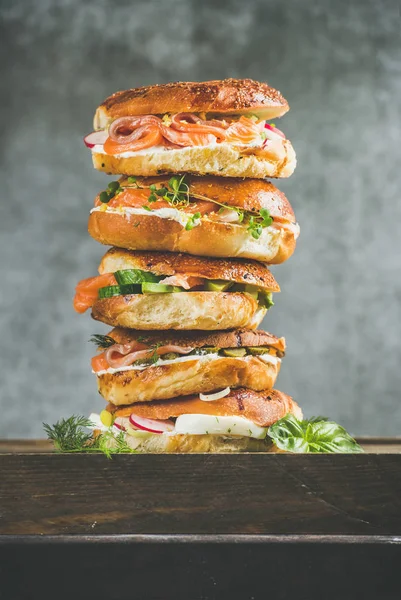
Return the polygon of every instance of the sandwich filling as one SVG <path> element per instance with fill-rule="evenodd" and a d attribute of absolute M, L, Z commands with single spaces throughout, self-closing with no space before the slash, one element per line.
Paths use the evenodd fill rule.
<path fill-rule="evenodd" d="M 252 357 L 256 357 L 266 364 L 276 364 L 281 362 L 281 358 L 285 355 L 284 351 L 272 345 L 219 348 L 212 346 L 196 347 L 171 344 L 164 345 L 157 343 L 149 344 L 146 340 L 146 336 L 123 344 L 117 344 L 112 337 L 97 335 L 92 338 L 103 351 L 91 359 L 92 369 L 97 375 L 110 374 L 128 370 L 142 370 L 154 367 L 190 361 L 211 361 L 230 358 L 248 361 Z"/>
<path fill-rule="evenodd" d="M 191 113 L 177 113 L 160 116 L 152 115 L 120 117 L 113 121 L 107 129 L 93 132 L 84 138 L 85 143 L 94 152 L 123 157 L 129 157 L 139 152 L 144 153 L 148 152 L 178 150 L 190 147 L 212 147 L 222 143 L 226 143 L 262 153 L 274 153 L 274 145 L 286 139 L 284 133 L 271 124 L 253 115 L 247 116 L 208 119 L 204 113 L 197 114 Z"/>
<path fill-rule="evenodd" d="M 138 445 L 145 439 L 155 435 L 165 435 L 169 436 L 180 435 L 216 435 L 244 437 L 249 437 L 257 439 L 264 439 L 267 434 L 267 428 L 259 426 L 247 418 L 234 415 L 217 417 L 211 414 L 183 414 L 174 419 L 165 420 L 149 419 L 137 416 L 134 412 L 128 417 L 110 417 L 110 413 L 106 416 L 107 411 L 103 411 L 99 414 L 92 413 L 89 418 L 93 425 L 93 430 L 104 431 L 111 430 L 118 434 L 122 431 L 127 435 L 136 440 Z M 104 425 L 111 420 L 111 426 Z"/>
<path fill-rule="evenodd" d="M 173 293 L 201 291 L 213 292 L 246 293 L 250 295 L 258 302 L 259 306 L 268 309 L 273 305 L 272 293 L 253 285 L 221 280 L 213 280 L 195 276 L 177 273 L 171 276 L 157 275 L 151 272 L 138 269 L 127 269 L 103 274 L 80 281 L 77 286 L 73 304 L 76 311 L 81 314 L 93 306 L 96 301 L 117 296 L 125 296 L 135 294 L 150 294 Z"/>
<path fill-rule="evenodd" d="M 107 189 L 100 193 L 95 200 L 95 205 L 91 212 L 103 212 L 122 215 L 136 227 L 135 216 L 152 216 L 177 221 L 185 230 L 190 230 L 204 222 L 216 222 L 244 228 L 252 238 L 258 240 L 264 232 L 264 238 L 277 238 L 282 231 L 290 231 L 297 240 L 299 233 L 299 225 L 280 216 L 272 216 L 267 208 L 262 208 L 258 211 L 254 210 L 246 210 L 219 202 L 215 199 L 192 192 L 184 176 L 174 176 L 164 185 L 151 184 L 147 186 L 139 183 L 135 177 L 130 177 L 120 182 L 115 180 L 109 184 Z M 265 230 L 269 233 L 267 237 Z"/>

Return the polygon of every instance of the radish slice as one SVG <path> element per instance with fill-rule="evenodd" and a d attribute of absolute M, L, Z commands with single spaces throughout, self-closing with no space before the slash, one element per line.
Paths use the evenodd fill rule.
<path fill-rule="evenodd" d="M 280 130 L 274 126 L 271 125 L 267 123 L 265 124 L 265 128 L 277 134 L 281 137 L 285 139 L 286 137 L 284 133 Z"/>
<path fill-rule="evenodd" d="M 211 394 L 204 394 L 200 393 L 199 396 L 200 400 L 208 402 L 217 400 L 229 395 L 230 391 L 230 387 L 226 387 L 226 388 L 218 392 Z"/>
<path fill-rule="evenodd" d="M 126 431 L 125 427 L 118 423 L 119 422 L 114 421 L 113 426 L 117 428 L 118 430 L 122 431 Z"/>
<path fill-rule="evenodd" d="M 131 425 L 140 429 L 154 433 L 162 433 L 172 431 L 174 430 L 174 422 L 170 420 L 161 420 L 149 419 L 143 418 L 132 413 L 129 418 Z"/>
<path fill-rule="evenodd" d="M 83 138 L 83 140 L 85 144 L 88 148 L 92 148 L 96 145 L 103 145 L 106 140 L 108 136 L 108 132 L 103 130 L 101 131 L 96 131 L 89 134 Z"/>

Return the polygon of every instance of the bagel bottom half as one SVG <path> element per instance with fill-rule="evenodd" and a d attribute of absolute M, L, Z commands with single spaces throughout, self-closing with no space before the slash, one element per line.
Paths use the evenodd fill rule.
<path fill-rule="evenodd" d="M 93 164 L 95 168 L 106 173 L 143 176 L 152 176 L 164 173 L 192 173 L 202 175 L 214 175 L 226 177 L 254 178 L 279 177 L 289 177 L 293 172 L 296 166 L 296 158 L 294 150 L 290 141 L 286 139 L 279 139 L 267 149 L 248 147 L 238 147 L 228 143 L 221 143 L 210 146 L 195 146 L 165 151 L 149 150 L 145 152 L 127 152 L 120 155 L 113 155 L 92 151 Z"/>
<path fill-rule="evenodd" d="M 247 230 L 247 226 L 214 221 L 204 218 L 197 227 L 188 230 L 176 220 L 159 217 L 155 215 L 143 215 L 137 216 L 126 211 L 117 212 L 95 210 L 90 215 L 88 225 L 88 231 L 93 238 L 102 244 L 135 250 L 144 250 L 182 252 L 200 256 L 233 257 L 249 258 L 272 264 L 277 264 L 283 262 L 289 258 L 295 250 L 296 238 L 294 232 L 286 229 L 265 228 L 259 239 L 254 239 Z"/>
<path fill-rule="evenodd" d="M 92 318 L 114 326 L 118 326 L 140 330 L 221 330 L 239 328 L 256 329 L 261 322 L 266 312 L 266 308 L 260 306 L 255 298 L 246 293 L 236 292 L 211 292 L 199 291 L 193 292 L 142 294 L 137 294 L 100 299 L 95 302 L 92 309 Z"/>
<path fill-rule="evenodd" d="M 167 399 L 187 395 L 212 392 L 218 389 L 244 387 L 259 391 L 273 388 L 282 362 L 278 359 L 274 362 L 265 362 L 260 357 L 250 355 L 238 358 L 231 357 L 206 355 L 201 357 L 196 357 L 192 360 L 156 366 L 151 366 L 141 370 L 134 369 L 101 374 L 98 377 L 98 388 L 101 395 L 109 402 L 118 406 L 147 401 Z"/>
<path fill-rule="evenodd" d="M 129 446 L 137 452 L 144 453 L 226 453 L 253 452 L 280 452 L 274 444 L 267 439 L 262 440 L 245 437 L 240 437 L 208 434 L 200 435 L 176 434 L 177 435 L 154 434 L 144 438 L 134 438 L 126 433 L 125 438 Z"/>

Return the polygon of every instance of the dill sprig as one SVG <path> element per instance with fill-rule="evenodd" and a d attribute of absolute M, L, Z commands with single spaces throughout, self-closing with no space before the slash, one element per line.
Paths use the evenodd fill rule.
<path fill-rule="evenodd" d="M 136 452 L 128 445 L 123 431 L 119 432 L 116 436 L 112 431 L 105 431 L 100 433 L 95 437 L 92 432 L 88 432 L 83 428 L 92 427 L 93 423 L 87 417 L 77 416 L 73 415 L 67 419 L 62 419 L 52 426 L 43 422 L 43 426 L 49 440 L 53 442 L 57 451 L 65 453 L 104 453 L 109 459 L 113 454 L 130 453 Z"/>
<path fill-rule="evenodd" d="M 117 343 L 112 337 L 105 335 L 97 334 L 93 334 L 89 340 L 89 341 L 94 343 L 100 349 L 106 349 L 116 344 Z"/>
<path fill-rule="evenodd" d="M 56 449 L 63 452 L 86 451 L 85 449 L 91 444 L 92 434 L 87 432 L 82 428 L 91 427 L 92 425 L 91 421 L 85 417 L 73 415 L 67 419 L 62 419 L 56 422 L 53 426 L 43 423 L 43 426 L 49 440 L 53 441 Z"/>

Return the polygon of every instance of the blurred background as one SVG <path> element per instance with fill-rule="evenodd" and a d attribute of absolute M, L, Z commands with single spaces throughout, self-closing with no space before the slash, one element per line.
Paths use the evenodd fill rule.
<path fill-rule="evenodd" d="M 230 0 L 110 1 L 102 0 L 40 0 L 35 3 L 19 0 L 1 1 L 0 63 L 1 67 L 1 147 L 0 376 L 1 402 L 0 437 L 42 437 L 42 421 L 53 423 L 62 416 L 100 411 L 103 407 L 89 363 L 95 347 L 87 341 L 92 333 L 104 333 L 108 328 L 73 312 L 71 301 L 77 280 L 94 275 L 104 249 L 87 235 L 86 225 L 93 198 L 111 178 L 93 171 L 90 154 L 81 137 L 92 130 L 92 116 L 98 104 L 115 90 L 178 80 L 203 80 L 231 77 L 247 77 L 269 82 L 287 97 L 292 109 L 278 124 L 292 141 L 298 156 L 298 168 L 291 179 L 276 181 L 292 203 L 302 230 L 297 250 L 289 261 L 273 270 L 283 290 L 264 322 L 264 328 L 287 338 L 288 352 L 276 387 L 297 398 L 307 416 L 322 414 L 339 421 L 356 435 L 398 435 L 401 423 L 401 250 L 400 159 L 401 127 L 401 25 L 399 0 L 286 0 Z"/>

